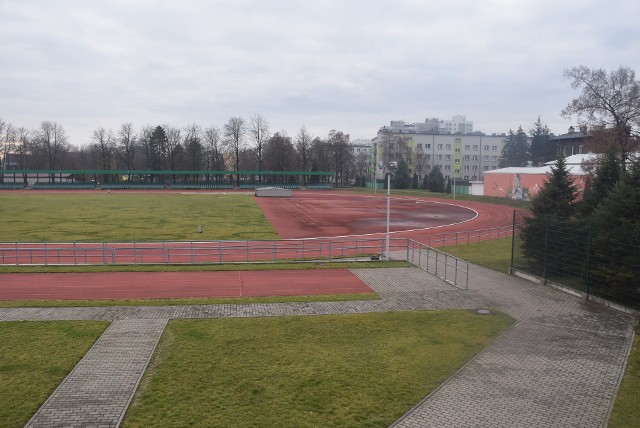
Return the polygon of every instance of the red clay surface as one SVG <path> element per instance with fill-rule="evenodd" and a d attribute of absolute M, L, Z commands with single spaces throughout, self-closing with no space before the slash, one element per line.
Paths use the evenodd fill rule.
<path fill-rule="evenodd" d="M 202 272 L 136 272 L 33 274 L 9 274 L 1 275 L 0 300 L 74 300 L 119 299 L 188 298 L 243 297 L 312 295 L 367 293 L 374 292 L 367 285 L 347 269 L 330 269 L 315 271 L 294 270 L 272 271 Z"/>
<path fill-rule="evenodd" d="M 386 195 L 382 194 L 369 196 L 331 192 L 320 193 L 310 192 L 293 192 L 293 198 L 256 198 L 259 205 L 282 239 L 346 236 L 380 236 L 386 233 Z M 466 201 L 441 200 L 430 198 L 406 197 L 391 196 L 390 232 L 396 237 L 408 237 L 424 241 L 428 236 L 445 232 L 466 231 L 506 226 L 512 225 L 513 207 Z"/>

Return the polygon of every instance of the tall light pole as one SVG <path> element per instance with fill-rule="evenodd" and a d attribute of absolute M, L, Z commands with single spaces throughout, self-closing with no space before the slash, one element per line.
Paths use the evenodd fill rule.
<path fill-rule="evenodd" d="M 391 188 L 390 187 L 390 183 L 391 175 L 395 168 L 395 163 L 389 161 L 388 167 L 389 169 L 387 173 L 387 210 L 386 233 L 386 258 L 385 256 L 386 261 L 390 261 L 390 192 Z"/>

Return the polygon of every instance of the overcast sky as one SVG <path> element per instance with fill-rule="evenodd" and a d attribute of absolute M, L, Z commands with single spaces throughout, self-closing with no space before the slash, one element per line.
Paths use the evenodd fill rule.
<path fill-rule="evenodd" d="M 272 132 L 284 130 L 293 137 L 303 124 L 315 136 L 325 137 L 332 128 L 343 131 L 354 139 L 375 137 L 378 128 L 394 120 L 418 122 L 430 116 L 445 119 L 460 113 L 474 122 L 475 129 L 488 133 L 505 132 L 521 125 L 527 131 L 539 116 L 558 135 L 577 122 L 561 118 L 560 111 L 577 93 L 562 76 L 563 69 L 578 65 L 611 70 L 623 65 L 640 72 L 640 2 L 636 0 L 506 0 L 302 1 L 234 0 L 198 1 L 74 0 L 62 1 L 0 0 L 0 117 L 16 126 L 35 128 L 44 120 L 58 121 L 66 130 L 72 145 L 89 144 L 93 130 L 101 126 L 116 131 L 123 122 L 132 122 L 136 128 L 166 123 L 180 128 L 192 123 L 221 127 L 230 117 L 262 114 L 270 123 Z"/>

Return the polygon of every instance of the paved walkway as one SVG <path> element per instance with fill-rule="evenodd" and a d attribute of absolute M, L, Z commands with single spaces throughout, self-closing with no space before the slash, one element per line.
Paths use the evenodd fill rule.
<path fill-rule="evenodd" d="M 382 300 L 373 301 L 154 307 L 65 308 L 28 308 L 0 309 L 0 321 L 23 320 L 101 319 L 116 320 L 72 373 L 32 419 L 32 427 L 49 416 L 45 426 L 118 426 L 167 319 L 336 314 L 412 310 L 497 308 L 518 320 L 516 324 L 454 376 L 394 424 L 399 427 L 510 427 L 605 426 L 633 338 L 633 319 L 626 315 L 581 300 L 553 289 L 472 265 L 469 290 L 461 291 L 416 268 L 360 269 L 352 271 L 381 295 Z M 121 377 L 106 375 L 115 383 L 108 387 L 118 391 L 118 381 L 122 386 L 122 394 L 103 394 L 98 386 L 105 367 L 119 372 L 126 366 L 129 374 Z M 109 359 L 129 352 L 126 347 L 132 340 L 146 343 L 133 358 L 136 364 Z M 90 407 L 97 403 L 101 406 L 98 411 Z M 113 401 L 99 401 L 113 395 Z M 95 419 L 87 419 L 85 415 L 95 415 Z M 144 330 L 129 326 L 146 326 Z M 119 339 L 118 329 L 125 331 Z"/>

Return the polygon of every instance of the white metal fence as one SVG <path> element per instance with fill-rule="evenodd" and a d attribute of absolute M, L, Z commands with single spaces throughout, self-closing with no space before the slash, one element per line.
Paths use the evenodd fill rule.
<path fill-rule="evenodd" d="M 0 243 L 0 265 L 9 266 L 93 265 L 172 264 L 204 264 L 277 262 L 332 261 L 350 260 L 361 261 L 383 258 L 385 252 L 386 238 L 338 238 L 332 239 L 308 239 L 241 241 L 190 241 L 74 243 Z M 391 238 L 390 251 L 393 255 L 402 254 L 402 258 L 460 288 L 468 289 L 468 263 L 434 248 L 408 238 Z"/>

